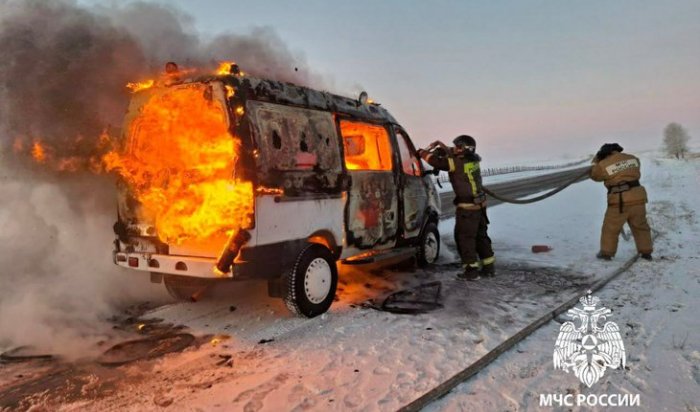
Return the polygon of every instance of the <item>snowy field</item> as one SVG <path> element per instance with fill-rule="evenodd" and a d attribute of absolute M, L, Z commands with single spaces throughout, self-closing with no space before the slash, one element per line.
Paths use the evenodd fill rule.
<path fill-rule="evenodd" d="M 395 411 L 469 365 L 535 319 L 573 296 L 576 292 L 617 269 L 635 253 L 633 243 L 622 241 L 616 259 L 610 263 L 595 260 L 606 195 L 602 185 L 586 180 L 551 198 L 532 205 L 500 205 L 488 210 L 499 272 L 497 278 L 468 283 L 454 279 L 460 268 L 454 262 L 453 219 L 441 222 L 443 249 L 440 265 L 427 271 L 383 270 L 369 273 L 342 266 L 338 299 L 329 313 L 311 320 L 290 317 L 280 300 L 267 298 L 265 283 L 236 283 L 218 292 L 216 300 L 163 305 L 147 313 L 146 317 L 184 326 L 194 335 L 207 337 L 200 346 L 150 361 L 143 361 L 116 368 L 84 367 L 71 395 L 58 398 L 52 393 L 39 393 L 29 404 L 48 410 L 209 410 L 279 411 L 284 410 L 326 410 Z M 654 262 L 640 262 L 598 293 L 603 305 L 612 307 L 628 350 L 628 371 L 609 371 L 592 390 L 641 394 L 642 410 L 697 410 L 700 379 L 697 312 L 700 289 L 697 267 L 700 161 L 653 160 L 650 155 L 643 158 L 643 181 L 650 194 L 649 210 L 653 227 L 659 232 Z M 429 410 L 538 410 L 538 393 L 589 393 L 572 374 L 552 370 L 551 355 L 560 323 L 552 321 L 449 395 L 430 406 Z M 366 301 L 379 302 L 392 291 L 433 281 L 441 281 L 444 309 L 420 315 L 396 315 L 367 308 Z M 20 365 L 5 369 L 5 380 L 27 373 Z M 533 244 L 547 244 L 554 250 L 536 255 L 529 250 Z"/>

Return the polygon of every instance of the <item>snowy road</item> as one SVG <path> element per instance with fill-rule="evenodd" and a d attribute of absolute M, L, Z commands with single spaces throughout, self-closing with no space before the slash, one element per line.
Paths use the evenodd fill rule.
<path fill-rule="evenodd" d="M 292 318 L 278 300 L 267 298 L 264 284 L 233 284 L 212 301 L 164 305 L 149 311 L 145 317 L 183 325 L 202 342 L 184 352 L 114 368 L 105 368 L 88 360 L 72 364 L 39 362 L 0 365 L 0 406 L 23 409 L 33 406 L 54 410 L 154 410 L 166 407 L 173 410 L 396 410 L 461 370 L 547 310 L 568 299 L 575 292 L 618 268 L 634 251 L 632 243 L 622 242 L 616 261 L 603 263 L 591 259 L 597 249 L 599 226 L 604 210 L 604 188 L 587 180 L 541 203 L 524 206 L 505 205 L 490 210 L 491 232 L 498 258 L 499 276 L 473 283 L 455 281 L 458 268 L 452 261 L 451 219 L 440 223 L 446 249 L 440 266 L 431 270 L 408 273 L 400 271 L 359 272 L 351 268 L 342 268 L 338 300 L 329 314 L 311 320 Z M 619 322 L 635 324 L 629 335 L 630 371 L 624 374 L 607 373 L 600 387 L 642 392 L 644 410 L 656 410 L 652 397 L 678 390 L 674 405 L 698 406 L 688 390 L 698 387 L 697 319 L 691 316 L 698 308 L 697 251 L 689 246 L 697 243 L 698 163 L 643 162 L 646 183 L 651 195 L 650 210 L 654 226 L 665 234 L 657 246 L 659 261 L 632 269 L 633 282 L 623 276 L 599 295 L 608 306 L 622 305 Z M 535 393 L 581 388 L 573 376 L 551 371 L 551 350 L 558 323 L 543 328 L 432 408 L 447 410 L 537 409 Z M 444 309 L 420 315 L 396 315 L 365 308 L 361 304 L 369 299 L 379 300 L 391 291 L 434 280 L 442 281 Z M 545 254 L 531 254 L 530 245 L 547 243 L 555 249 Z M 678 191 L 683 193 L 682 202 L 670 203 Z M 231 364 L 220 362 L 230 356 Z"/>

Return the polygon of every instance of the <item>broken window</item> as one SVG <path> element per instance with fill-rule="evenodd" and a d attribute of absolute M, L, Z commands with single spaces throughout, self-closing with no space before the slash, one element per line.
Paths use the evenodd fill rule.
<path fill-rule="evenodd" d="M 254 101 L 248 101 L 248 112 L 251 117 L 260 151 L 259 166 L 264 171 L 274 170 L 281 171 L 310 171 L 316 168 L 325 172 L 340 173 L 340 159 L 336 133 L 333 118 L 330 113 Z"/>
<path fill-rule="evenodd" d="M 392 169 L 392 152 L 388 133 L 386 127 L 364 123 L 342 120 L 340 120 L 340 127 L 345 149 L 345 162 L 347 170 L 376 170 L 387 171 Z"/>

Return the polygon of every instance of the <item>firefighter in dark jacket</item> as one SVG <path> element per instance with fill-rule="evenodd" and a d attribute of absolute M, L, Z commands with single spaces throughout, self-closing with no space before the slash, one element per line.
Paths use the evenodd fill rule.
<path fill-rule="evenodd" d="M 597 255 L 598 259 L 611 260 L 617 251 L 618 239 L 625 222 L 627 222 L 634 238 L 637 250 L 645 260 L 652 260 L 652 253 L 653 249 L 650 228 L 646 218 L 646 210 L 647 194 L 645 188 L 638 182 L 641 176 L 639 159 L 635 156 L 623 153 L 623 149 L 618 143 L 607 143 L 602 146 L 593 160 L 593 166 L 591 170 L 591 178 L 596 181 L 603 181 L 608 193 L 607 200 L 608 207 L 605 215 L 601 233 L 600 250 Z"/>
<path fill-rule="evenodd" d="M 454 236 L 464 269 L 458 277 L 468 280 L 476 280 L 480 278 L 480 274 L 486 276 L 495 276 L 494 264 L 495 258 L 487 231 L 488 219 L 486 213 L 485 193 L 483 191 L 480 170 L 480 156 L 475 153 L 476 143 L 472 136 L 462 135 L 454 139 L 454 148 L 449 148 L 439 141 L 434 142 L 425 150 L 421 149 L 417 152 L 424 160 L 436 169 L 447 171 L 455 194 L 456 218 Z M 439 146 L 441 150 L 431 151 Z"/>

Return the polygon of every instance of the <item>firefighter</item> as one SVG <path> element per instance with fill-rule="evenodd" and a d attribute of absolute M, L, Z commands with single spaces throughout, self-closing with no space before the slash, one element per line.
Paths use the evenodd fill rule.
<path fill-rule="evenodd" d="M 603 181 L 608 192 L 607 201 L 608 205 L 602 225 L 600 247 L 597 258 L 609 261 L 616 254 L 619 236 L 626 221 L 633 235 L 638 253 L 646 260 L 652 260 L 652 253 L 653 249 L 650 228 L 646 218 L 646 210 L 647 194 L 645 189 L 640 183 L 640 162 L 637 157 L 623 153 L 623 149 L 618 143 L 606 143 L 600 149 L 593 160 L 593 166 L 591 170 L 591 178 L 596 181 Z"/>
<path fill-rule="evenodd" d="M 425 149 L 418 150 L 419 156 L 436 169 L 448 172 L 450 181 L 456 196 L 454 200 L 456 207 L 456 218 L 454 236 L 464 269 L 458 276 L 463 279 L 473 281 L 479 279 L 480 275 L 489 276 L 495 276 L 495 257 L 487 231 L 488 219 L 486 213 L 486 198 L 482 188 L 482 181 L 480 171 L 480 156 L 475 153 L 476 143 L 473 137 L 465 135 L 461 135 L 453 140 L 454 148 L 449 148 L 440 141 L 434 142 Z M 439 150 L 432 151 L 439 146 Z"/>

